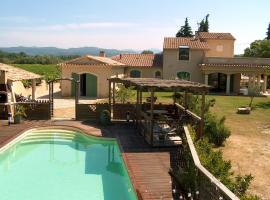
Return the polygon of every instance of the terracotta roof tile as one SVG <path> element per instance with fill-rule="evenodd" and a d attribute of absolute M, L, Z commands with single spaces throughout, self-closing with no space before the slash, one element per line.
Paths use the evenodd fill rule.
<path fill-rule="evenodd" d="M 121 55 L 113 56 L 112 59 L 114 60 L 124 64 L 128 66 L 135 67 L 162 67 L 163 65 L 163 58 L 162 54 L 119 54 Z"/>
<path fill-rule="evenodd" d="M 235 40 L 235 39 L 232 35 L 231 33 L 215 33 L 211 32 L 213 33 L 209 32 L 198 32 L 197 35 L 198 38 L 203 39 L 213 39 L 228 40 Z"/>
<path fill-rule="evenodd" d="M 124 64 L 110 58 L 106 57 L 94 56 L 90 55 L 86 55 L 66 62 L 59 64 L 62 65 L 96 65 L 113 66 L 124 66 Z"/>
<path fill-rule="evenodd" d="M 0 63 L 0 69 L 1 71 L 5 71 L 7 72 L 7 76 L 8 80 L 15 81 L 28 80 L 41 78 L 42 76 L 39 75 L 22 69 L 12 66 L 6 64 Z"/>
<path fill-rule="evenodd" d="M 180 45 L 181 46 L 187 46 L 191 49 L 210 49 L 210 48 L 206 42 L 203 42 L 198 39 L 193 38 L 181 37 L 168 37 L 164 39 L 164 49 L 178 49 Z"/>

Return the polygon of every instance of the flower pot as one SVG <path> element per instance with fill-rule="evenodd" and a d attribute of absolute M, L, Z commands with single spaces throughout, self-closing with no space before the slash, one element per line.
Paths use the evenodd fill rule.
<path fill-rule="evenodd" d="M 20 124 L 22 119 L 22 116 L 21 115 L 18 115 L 14 116 L 14 123 L 16 124 Z"/>

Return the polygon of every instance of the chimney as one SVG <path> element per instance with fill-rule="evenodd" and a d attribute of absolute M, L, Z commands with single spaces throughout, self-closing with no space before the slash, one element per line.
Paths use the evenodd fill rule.
<path fill-rule="evenodd" d="M 100 51 L 99 56 L 102 57 L 106 57 L 106 55 L 105 51 Z"/>
<path fill-rule="evenodd" d="M 1 70 L 0 73 L 0 84 L 7 84 L 7 71 Z"/>

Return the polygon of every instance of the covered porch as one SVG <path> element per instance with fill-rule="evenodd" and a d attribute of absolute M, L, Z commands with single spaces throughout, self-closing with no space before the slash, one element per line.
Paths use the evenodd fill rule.
<path fill-rule="evenodd" d="M 258 86 L 262 93 L 266 93 L 270 87 L 268 83 L 269 82 L 270 68 L 270 59 L 256 58 L 206 58 L 202 64 L 200 64 L 201 69 L 204 75 L 204 83 L 212 86 L 217 89 L 218 92 L 223 92 L 227 94 L 239 94 L 243 92 L 242 90 L 246 88 L 246 90 L 253 86 Z"/>
<path fill-rule="evenodd" d="M 41 76 L 12 66 L 0 63 L 0 118 L 5 119 L 7 119 L 7 114 L 11 112 L 13 117 L 14 113 L 14 106 L 16 102 L 16 98 L 15 94 L 20 94 L 21 90 L 17 88 L 15 83 L 20 81 L 27 80 L 31 80 L 32 90 L 31 100 L 35 100 L 36 96 L 36 80 L 41 78 Z"/>
<path fill-rule="evenodd" d="M 203 133 L 204 120 L 205 94 L 209 91 L 209 86 L 199 83 L 181 80 L 169 80 L 150 78 L 109 78 L 109 105 L 111 113 L 113 113 L 113 117 L 115 117 L 115 113 L 120 111 L 114 110 L 115 106 L 115 96 L 117 84 L 122 84 L 128 87 L 133 85 L 136 90 L 136 101 L 132 110 L 131 109 L 126 114 L 127 119 L 132 118 L 139 132 L 144 138 L 146 142 L 155 147 L 170 146 L 176 146 L 181 145 L 182 142 L 177 130 L 179 130 L 179 125 L 183 125 L 188 118 L 192 118 L 197 127 L 197 135 L 200 137 Z M 155 103 L 155 92 L 161 89 L 165 89 L 174 93 L 181 92 L 184 96 L 184 105 L 177 104 L 175 98 L 173 98 L 173 103 L 169 105 L 164 105 Z M 201 96 L 201 111 L 200 116 L 198 116 L 188 110 L 187 105 L 187 97 L 188 93 L 193 93 Z M 151 94 L 144 103 L 142 96 L 143 91 L 147 91 Z"/>

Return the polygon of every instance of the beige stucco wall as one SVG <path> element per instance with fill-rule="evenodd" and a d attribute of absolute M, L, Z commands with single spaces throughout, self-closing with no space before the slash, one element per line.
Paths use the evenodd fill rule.
<path fill-rule="evenodd" d="M 163 72 L 162 68 L 158 67 L 145 68 L 139 67 L 138 68 L 132 67 L 132 68 L 130 67 L 128 68 L 126 68 L 125 73 L 126 76 L 129 77 L 130 77 L 130 72 L 133 70 L 139 70 L 141 73 L 141 77 L 144 78 L 155 78 L 155 72 L 160 71 L 161 73 L 161 79 L 162 77 L 162 70 Z"/>
<path fill-rule="evenodd" d="M 81 74 L 86 73 L 90 73 L 97 76 L 97 91 L 98 97 L 96 98 L 104 98 L 108 97 L 109 90 L 108 87 L 108 78 L 118 75 L 118 77 L 122 77 L 124 73 L 124 68 L 116 67 L 102 66 L 98 66 L 95 65 L 91 66 L 61 66 L 62 76 L 62 78 L 71 78 L 73 73 Z M 63 97 L 67 97 L 71 96 L 71 82 L 69 81 L 61 81 L 61 92 Z"/>
<path fill-rule="evenodd" d="M 208 39 L 206 40 L 209 46 L 210 46 L 210 50 L 206 51 L 205 56 L 208 57 L 234 57 L 234 40 L 223 40 L 217 39 L 219 40 L 210 39 Z M 222 46 L 222 52 L 221 50 L 218 46 Z M 218 50 L 219 48 L 220 50 L 220 51 Z"/>
<path fill-rule="evenodd" d="M 164 49 L 163 56 L 163 78 L 166 79 L 175 79 L 177 76 L 177 72 L 181 72 L 181 71 L 185 72 L 189 72 L 191 76 L 191 81 L 199 82 L 203 82 L 203 76 L 201 70 L 198 65 L 198 64 L 202 63 L 204 56 L 204 51 L 200 50 L 190 50 L 190 60 L 186 61 L 187 60 L 179 60 L 179 50 L 177 49 L 172 50 Z"/>

